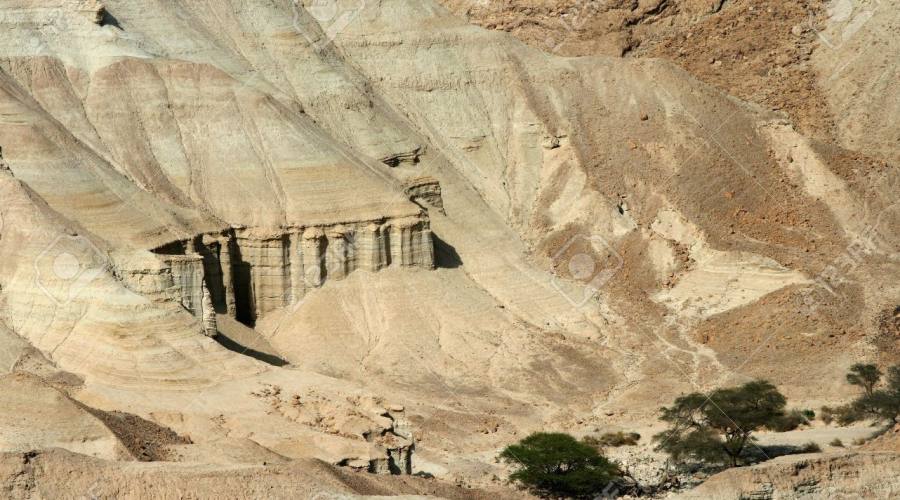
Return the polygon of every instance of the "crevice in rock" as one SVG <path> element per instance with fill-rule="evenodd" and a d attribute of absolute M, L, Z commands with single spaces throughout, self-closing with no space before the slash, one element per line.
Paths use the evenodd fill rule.
<path fill-rule="evenodd" d="M 381 159 L 382 163 L 392 168 L 396 168 L 402 165 L 410 165 L 412 166 L 420 164 L 420 158 L 424 153 L 424 147 L 420 146 L 410 151 L 403 152 L 390 155 Z"/>
<path fill-rule="evenodd" d="M 242 253 L 239 245 L 232 244 L 230 240 L 228 245 L 232 248 L 232 267 L 234 302 L 234 314 L 236 319 L 240 322 L 251 327 L 255 326 L 256 316 L 255 299 L 253 295 L 253 291 L 252 266 L 242 258 Z"/>

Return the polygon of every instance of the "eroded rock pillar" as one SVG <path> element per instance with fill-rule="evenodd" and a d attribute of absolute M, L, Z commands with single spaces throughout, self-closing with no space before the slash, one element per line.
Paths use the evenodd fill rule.
<path fill-rule="evenodd" d="M 308 228 L 303 232 L 302 239 L 302 255 L 304 274 L 303 284 L 307 288 L 313 288 L 321 286 L 326 276 L 325 263 L 325 253 L 327 246 L 327 241 L 323 231 L 318 228 Z"/>
<path fill-rule="evenodd" d="M 402 266 L 419 266 L 432 269 L 434 262 L 433 242 L 430 229 L 425 220 L 411 217 L 394 221 L 391 226 L 391 234 L 390 238 L 392 258 Z"/>
<path fill-rule="evenodd" d="M 214 337 L 218 334 L 215 309 L 210 291 L 204 282 L 202 292 L 201 312 L 200 316 L 204 334 L 209 337 Z"/>
<path fill-rule="evenodd" d="M 224 298 L 226 313 L 233 318 L 236 314 L 235 309 L 234 274 L 232 264 L 232 247 L 233 239 L 226 237 L 219 240 L 220 245 L 219 252 L 219 260 L 221 268 L 222 279 L 224 291 Z"/>
<path fill-rule="evenodd" d="M 305 294 L 304 275 L 304 268 L 302 246 L 302 234 L 296 232 L 289 234 L 289 250 L 290 272 L 290 303 L 295 303 L 302 299 Z"/>
<path fill-rule="evenodd" d="M 357 238 L 357 254 L 358 266 L 363 269 L 374 272 L 390 265 L 390 258 L 389 229 L 378 224 L 372 223 L 364 228 L 359 234 Z"/>
<path fill-rule="evenodd" d="M 327 278 L 338 280 L 343 279 L 353 270 L 356 251 L 355 244 L 352 238 L 352 234 L 344 226 L 336 226 L 328 230 L 327 234 L 328 240 L 328 250 L 326 253 L 326 259 Z"/>

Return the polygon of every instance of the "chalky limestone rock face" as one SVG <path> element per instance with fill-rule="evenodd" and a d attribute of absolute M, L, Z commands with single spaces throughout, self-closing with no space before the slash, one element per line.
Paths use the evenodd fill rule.
<path fill-rule="evenodd" d="M 417 203 L 421 206 L 434 208 L 444 215 L 443 200 L 441 194 L 440 182 L 435 178 L 428 176 L 418 176 L 407 179 L 404 184 L 405 189 L 411 200 Z"/>
<path fill-rule="evenodd" d="M 182 323 L 196 323 L 192 330 L 214 336 L 215 313 L 230 314 L 250 324 L 263 314 L 302 299 L 306 289 L 346 275 L 357 268 L 375 270 L 391 265 L 433 267 L 428 215 L 409 200 L 401 185 L 372 167 L 379 162 L 354 156 L 275 90 L 260 91 L 249 74 L 223 61 L 221 65 L 150 56 L 140 43 L 114 41 L 122 29 L 97 22 L 107 14 L 76 2 L 59 1 L 39 10 L 22 1 L 8 7 L 3 18 L 40 42 L 9 47 L 0 81 L 5 120 L 0 124 L 13 183 L 21 183 L 66 229 L 88 264 L 92 279 L 80 274 L 79 293 L 109 278 L 129 300 L 149 300 L 148 308 Z M 21 259 L 21 266 L 35 269 L 34 301 L 42 302 L 45 289 L 54 309 L 71 310 L 78 301 L 89 302 L 86 292 L 69 295 L 68 282 L 54 274 L 51 261 L 57 257 L 52 234 L 46 245 Z M 64 337 L 68 327 L 56 321 L 40 338 Z M 209 45 L 198 33 L 191 32 L 176 50 L 185 50 L 190 40 Z M 174 313 L 169 304 L 177 304 L 195 319 Z M 322 238 L 307 239 L 311 228 L 322 232 Z M 146 25 L 151 39 L 156 29 Z M 220 50 L 219 57 L 235 57 Z M 84 44 L 96 47 L 87 53 Z"/>
<path fill-rule="evenodd" d="M 22 1 L 4 5 L 0 22 L 20 33 L 0 43 L 0 135 L 5 154 L 0 175 L 0 220 L 16 221 L 0 229 L 0 319 L 55 364 L 84 378 L 84 397 L 113 407 L 135 399 L 154 402 L 136 410 L 147 415 L 169 405 L 173 414 L 220 413 L 224 400 L 245 397 L 244 416 L 266 411 L 246 399 L 256 378 L 271 376 L 286 387 L 298 385 L 296 373 L 270 374 L 271 367 L 227 350 L 210 338 L 219 334 L 219 319 L 225 314 L 251 325 L 271 312 L 300 302 L 308 292 L 360 272 L 373 273 L 387 268 L 432 270 L 435 262 L 428 213 L 410 200 L 401 182 L 384 173 L 385 163 L 354 153 L 315 123 L 295 100 L 253 76 L 251 67 L 234 65 L 243 58 L 188 26 L 170 56 L 160 56 L 153 38 L 172 43 L 172 33 L 159 32 L 155 21 L 143 26 L 144 40 L 120 38 L 131 7 L 146 15 L 146 6 L 117 4 L 115 16 L 100 3 L 60 1 L 36 5 Z M 357 419 L 351 431 L 329 438 L 306 422 L 278 421 L 261 424 L 256 417 L 237 417 L 252 435 L 259 424 L 275 430 L 255 439 L 290 456 L 320 456 L 336 463 L 348 458 L 370 462 L 374 473 L 411 473 L 412 438 L 389 432 L 370 444 L 365 436 L 378 434 L 379 420 Z M 401 152 L 419 149 L 400 141 L 379 155 L 398 165 L 414 162 Z M 213 427 L 178 421 L 202 440 L 219 440 Z M 317 419 L 353 413 L 347 404 L 324 405 Z M 88 445 L 69 449 L 116 459 L 112 442 L 99 453 Z M 333 393 L 353 388 L 328 379 L 317 383 Z M 177 57 L 176 52 L 193 50 L 211 51 L 194 60 Z M 179 391 L 199 391 L 202 397 L 179 403 Z M 10 363 L 21 368 L 30 357 L 23 355 Z M 29 367 L 51 376 L 57 368 Z"/>
<path fill-rule="evenodd" d="M 751 498 L 766 499 L 784 498 L 789 499 L 838 499 L 863 497 L 870 498 L 894 498 L 900 486 L 896 472 L 900 464 L 900 456 L 895 453 L 880 453 L 850 452 L 819 455 L 802 455 L 798 457 L 779 457 L 769 462 L 748 467 L 735 468 L 715 475 L 697 489 L 670 496 L 674 499 L 685 500 L 735 500 Z"/>
<path fill-rule="evenodd" d="M 167 244 L 153 250 L 167 265 L 172 278 L 171 287 L 166 287 L 187 310 L 204 319 L 213 318 L 215 313 L 227 314 L 249 325 L 267 313 L 294 304 L 303 298 L 308 290 L 321 287 L 329 280 L 342 280 L 357 269 L 374 272 L 390 266 L 430 269 L 434 267 L 434 250 L 428 219 L 422 216 L 395 219 L 277 230 L 249 229 L 243 228 Z"/>
<path fill-rule="evenodd" d="M 796 311 L 779 314 L 820 269 L 840 257 L 849 236 L 878 221 L 890 190 L 878 189 L 866 217 L 854 218 L 864 190 L 830 172 L 827 155 L 798 140 L 784 119 L 727 97 L 663 62 L 551 57 L 503 35 L 474 28 L 430 0 L 381 0 L 344 13 L 351 22 L 337 33 L 320 16 L 289 0 L 108 0 L 101 13 L 64 0 L 12 0 L 0 12 L 0 145 L 9 169 L 0 172 L 0 320 L 55 364 L 85 378 L 77 396 L 104 409 L 124 408 L 192 435 L 194 454 L 225 462 L 311 456 L 373 471 L 409 471 L 411 444 L 430 472 L 453 479 L 484 480 L 504 473 L 486 457 L 527 432 L 550 425 L 577 433 L 636 415 L 608 415 L 608 408 L 634 408 L 642 418 L 699 380 L 729 376 L 759 317 L 799 318 Z M 810 397 L 829 397 L 838 383 L 823 382 L 858 344 L 848 339 L 838 352 L 816 343 L 808 365 L 762 359 L 750 366 Z M 876 283 L 897 272 L 884 244 L 850 276 L 854 311 L 884 310 Z M 211 337 L 227 328 L 266 341 L 255 357 L 273 351 L 292 366 L 277 367 L 226 349 Z M 360 413 L 356 400 L 384 393 L 405 403 L 407 420 L 425 429 L 423 441 L 379 409 Z M 592 289 L 566 272 L 575 256 L 599 266 L 607 257 L 614 279 Z M 724 322 L 709 346 L 693 337 L 692 327 L 715 325 Z M 811 372 L 795 379 L 782 371 L 794 368 Z M 710 124 L 722 124 L 715 141 L 709 141 Z M 828 323 L 817 339 L 842 327 Z M 260 383 L 274 388 L 258 397 Z"/>
<path fill-rule="evenodd" d="M 34 375 L 22 373 L 0 375 L 0 419 L 4 424 L 0 429 L 0 450 L 27 452 L 37 449 L 61 448 L 93 457 L 115 460 L 133 460 L 132 456 L 115 435 L 97 418 L 60 391 Z"/>

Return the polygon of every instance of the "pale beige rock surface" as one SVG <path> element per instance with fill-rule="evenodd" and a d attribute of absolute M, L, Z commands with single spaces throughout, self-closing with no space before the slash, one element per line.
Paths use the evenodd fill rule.
<path fill-rule="evenodd" d="M 25 452 L 37 449 L 62 448 L 77 453 L 109 460 L 133 460 L 132 456 L 113 433 L 99 420 L 60 391 L 50 386 L 36 376 L 23 373 L 4 375 L 0 380 L 0 420 L 4 424 L 0 428 L 0 452 Z"/>
<path fill-rule="evenodd" d="M 861 498 L 886 499 L 895 498 L 900 487 L 897 475 L 899 456 L 895 453 L 845 453 L 814 456 L 780 457 L 766 463 L 750 467 L 729 470 L 714 476 L 694 490 L 671 498 L 723 500 L 752 498 L 759 499 L 794 498 L 801 499 L 828 499 Z"/>
<path fill-rule="evenodd" d="M 603 425 L 654 425 L 658 407 L 680 393 L 764 376 L 781 386 L 796 405 L 838 401 L 851 395 L 842 375 L 852 362 L 896 356 L 896 341 L 876 352 L 879 313 L 898 304 L 897 170 L 850 152 L 861 142 L 890 158 L 889 131 L 862 141 L 851 117 L 841 126 L 844 150 L 804 136 L 785 115 L 733 98 L 665 60 L 554 56 L 456 17 L 433 0 L 342 2 L 333 14 L 309 2 L 245 0 L 83 2 L 10 0 L 0 6 L 0 263 L 0 369 L 32 373 L 54 384 L 32 394 L 10 374 L 18 403 L 37 413 L 45 399 L 134 414 L 192 441 L 169 446 L 174 464 L 139 465 L 92 461 L 82 477 L 120 477 L 141 493 L 158 473 L 162 491 L 183 491 L 198 474 L 206 478 L 198 496 L 257 495 L 270 475 L 280 492 L 308 493 L 320 476 L 292 478 L 250 465 L 270 461 L 302 468 L 310 458 L 369 472 L 426 472 L 458 484 L 495 485 L 509 470 L 494 459 L 500 448 L 534 430 L 553 429 L 581 435 Z M 839 97 L 832 104 L 862 115 L 882 101 Z M 115 446 L 99 428 L 93 453 L 112 460 Z M 53 452 L 43 466 L 73 466 L 86 458 Z M 40 489 L 14 491 L 50 495 L 61 485 L 47 472 Z M 33 448 L 64 446 L 36 431 Z M 261 480 L 238 486 L 243 473 Z"/>
<path fill-rule="evenodd" d="M 134 462 L 126 464 L 81 456 L 59 449 L 49 449 L 40 453 L 0 453 L 0 473 L 5 497 L 15 499 L 50 498 L 89 498 L 166 499 L 175 497 L 210 498 L 332 499 L 337 500 L 386 498 L 412 499 L 435 498 L 458 499 L 504 499 L 518 498 L 499 491 L 487 491 L 457 488 L 422 479 L 378 476 L 355 477 L 316 460 L 299 460 L 287 465 L 248 465 L 228 467 Z"/>

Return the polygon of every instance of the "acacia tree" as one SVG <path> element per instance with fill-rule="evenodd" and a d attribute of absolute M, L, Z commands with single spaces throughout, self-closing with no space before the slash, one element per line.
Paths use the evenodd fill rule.
<path fill-rule="evenodd" d="M 894 424 L 900 422 L 900 365 L 896 365 L 888 369 L 886 384 L 884 388 L 868 391 L 851 404 L 852 408 L 858 411 L 853 414 L 863 417 L 867 416 Z"/>
<path fill-rule="evenodd" d="M 856 364 L 852 366 L 846 380 L 851 384 L 863 387 L 864 393 L 852 402 L 831 410 L 835 414 L 840 425 L 848 425 L 854 422 L 869 419 L 896 424 L 900 422 L 900 365 L 896 365 L 888 369 L 884 388 L 876 389 L 877 385 L 881 380 L 882 373 L 873 365 Z"/>
<path fill-rule="evenodd" d="M 544 496 L 583 498 L 592 497 L 602 492 L 612 482 L 622 477 L 618 466 L 601 455 L 594 447 L 580 442 L 570 435 L 561 433 L 534 433 L 519 442 L 504 449 L 500 455 L 502 459 L 517 465 L 519 469 L 512 473 L 510 478 L 521 483 L 531 490 Z"/>
<path fill-rule="evenodd" d="M 875 364 L 867 364 L 857 363 L 852 366 L 849 373 L 846 376 L 848 383 L 862 387 L 868 397 L 873 393 L 875 387 L 882 377 L 882 373 Z"/>
<path fill-rule="evenodd" d="M 764 427 L 773 426 L 784 414 L 787 399 L 769 382 L 760 380 L 747 383 L 738 387 L 717 389 L 707 394 L 693 393 L 677 398 L 672 406 L 661 408 L 661 419 L 670 425 L 668 430 L 654 436 L 658 450 L 668 453 L 674 460 L 679 461 L 690 458 L 709 464 L 739 465 L 746 447 L 754 440 L 752 433 Z"/>

